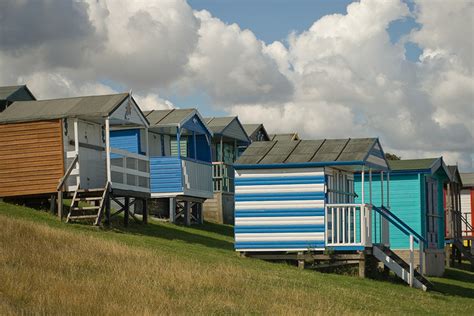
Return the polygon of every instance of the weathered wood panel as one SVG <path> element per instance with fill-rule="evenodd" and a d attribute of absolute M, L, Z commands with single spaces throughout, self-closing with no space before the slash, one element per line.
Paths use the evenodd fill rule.
<path fill-rule="evenodd" d="M 0 197 L 33 195 L 51 193 L 55 192 L 59 180 L 62 176 L 64 172 L 64 159 L 62 133 L 62 125 L 60 120 L 45 121 L 22 123 L 0 125 Z"/>

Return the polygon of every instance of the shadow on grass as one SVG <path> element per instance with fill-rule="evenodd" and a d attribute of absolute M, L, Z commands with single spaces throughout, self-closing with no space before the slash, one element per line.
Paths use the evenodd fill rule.
<path fill-rule="evenodd" d="M 439 292 L 446 295 L 466 297 L 467 298 L 474 298 L 474 288 L 466 287 L 449 281 L 454 281 L 474 284 L 474 273 L 467 271 L 456 269 L 447 268 L 443 277 L 430 280 L 434 286 L 434 291 Z"/>
<path fill-rule="evenodd" d="M 177 240 L 192 244 L 200 244 L 204 246 L 226 250 L 233 250 L 233 243 L 231 242 L 199 234 L 196 234 L 191 231 L 187 231 L 186 227 L 165 223 L 156 224 L 152 222 L 146 225 L 135 222 L 132 218 L 128 227 L 124 227 L 122 218 L 118 217 L 113 219 L 111 225 L 111 230 L 121 233 L 153 237 L 170 240 Z M 229 229 L 233 229 L 220 225 L 206 222 L 204 225 L 198 226 L 192 226 L 191 229 L 216 233 L 225 236 L 229 236 Z"/>

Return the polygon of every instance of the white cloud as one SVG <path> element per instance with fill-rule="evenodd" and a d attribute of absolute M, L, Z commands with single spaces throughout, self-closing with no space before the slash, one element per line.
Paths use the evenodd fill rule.
<path fill-rule="evenodd" d="M 236 24 L 227 24 L 205 11 L 195 12 L 184 0 L 142 1 L 105 1 L 65 2 L 53 7 L 49 0 L 27 2 L 4 1 L 0 4 L 1 38 L 9 40 L 0 42 L 0 84 L 27 83 L 40 98 L 105 93 L 132 89 L 137 100 L 144 109 L 168 108 L 175 106 L 161 97 L 166 94 L 177 95 L 196 93 L 206 96 L 217 109 L 238 114 L 246 122 L 264 122 L 270 132 L 296 131 L 305 138 L 323 138 L 379 136 L 386 150 L 401 154 L 405 158 L 445 155 L 449 163 L 459 162 L 463 168 L 473 168 L 472 157 L 474 150 L 473 7 L 472 1 L 416 1 L 414 13 L 400 0 L 364 0 L 350 4 L 346 14 L 329 15 L 317 20 L 306 32 L 290 34 L 287 42 L 264 43 L 250 30 L 242 29 Z M 392 44 L 387 30 L 392 22 L 411 16 L 421 27 Z M 405 59 L 405 41 L 415 42 L 423 51 L 419 62 L 413 63 Z M 28 29 L 30 41 L 15 35 L 24 33 Z M 35 12 L 42 12 L 40 20 L 36 18 Z M 113 82 L 110 87 L 104 82 Z"/>

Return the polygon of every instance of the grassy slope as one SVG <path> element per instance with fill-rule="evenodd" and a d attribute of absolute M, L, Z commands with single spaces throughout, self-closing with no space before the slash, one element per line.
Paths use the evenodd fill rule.
<path fill-rule="evenodd" d="M 447 294 L 432 292 L 426 293 L 398 284 L 299 270 L 293 267 L 250 259 L 239 258 L 232 250 L 232 232 L 230 227 L 208 224 L 202 228 L 186 228 L 163 223 L 152 223 L 146 226 L 135 224 L 125 230 L 116 225 L 110 230 L 61 223 L 50 215 L 22 207 L 0 203 L 0 314 L 35 313 L 59 314 L 65 313 L 88 314 L 225 313 L 247 314 L 252 313 L 303 314 L 326 313 L 387 313 L 398 314 L 403 313 L 464 314 L 474 309 L 474 273 L 454 269 L 447 271 L 452 279 L 440 278 L 433 279 L 438 287 Z"/>

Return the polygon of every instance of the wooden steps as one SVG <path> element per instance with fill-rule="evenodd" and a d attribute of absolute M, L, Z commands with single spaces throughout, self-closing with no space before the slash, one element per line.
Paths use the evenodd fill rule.
<path fill-rule="evenodd" d="M 462 254 L 462 256 L 466 259 L 474 266 L 474 257 L 471 251 L 470 247 L 466 247 L 461 240 L 457 239 L 454 239 L 453 242 L 453 246 L 457 248 Z"/>
<path fill-rule="evenodd" d="M 108 198 L 109 184 L 107 184 L 105 188 L 83 189 L 78 189 L 74 192 L 66 222 L 82 220 L 95 220 L 93 225 L 100 225 L 105 204 L 105 200 Z M 94 205 L 89 204 L 85 205 L 80 203 L 94 203 Z"/>
<path fill-rule="evenodd" d="M 399 277 L 403 280 L 408 284 L 410 284 L 410 265 L 396 254 L 388 248 L 380 245 L 376 246 L 374 244 L 373 249 L 373 253 L 374 257 L 395 273 Z M 433 287 L 433 285 L 421 274 L 418 271 L 414 270 L 413 279 L 413 287 L 421 289 L 425 291 Z"/>

